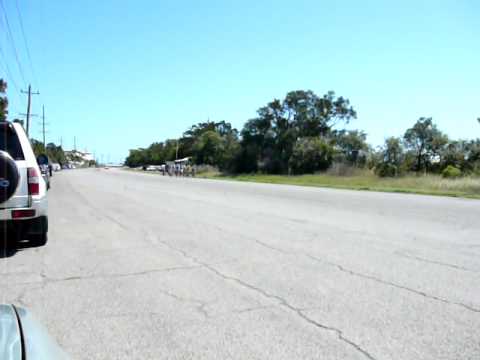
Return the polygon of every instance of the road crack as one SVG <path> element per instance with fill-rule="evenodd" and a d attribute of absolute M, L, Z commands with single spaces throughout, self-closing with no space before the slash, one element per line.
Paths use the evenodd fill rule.
<path fill-rule="evenodd" d="M 361 273 L 348 269 L 343 266 L 336 263 L 318 258 L 308 254 L 303 255 L 315 261 L 335 267 L 342 272 L 358 277 L 366 279 L 373 281 L 399 289 L 401 289 L 421 296 L 427 298 L 448 304 L 462 307 L 470 311 L 479 313 L 480 309 L 471 306 L 460 302 L 456 302 L 452 301 L 433 295 L 428 294 L 425 292 L 391 282 L 374 276 Z"/>
<path fill-rule="evenodd" d="M 183 297 L 179 295 L 173 293 L 162 289 L 163 290 L 159 290 L 159 292 L 169 297 L 181 302 L 186 303 L 192 303 L 196 305 L 195 308 L 200 314 L 202 314 L 205 319 L 210 319 L 211 317 L 207 310 L 205 308 L 212 303 L 216 301 L 216 300 L 205 302 L 207 301 L 203 301 L 196 299 L 187 297 Z"/>
<path fill-rule="evenodd" d="M 238 310 L 234 310 L 230 312 L 232 313 L 237 314 L 240 314 L 252 312 L 260 310 L 264 310 L 276 308 L 274 306 L 266 305 L 264 306 L 260 306 L 250 307 Z"/>
<path fill-rule="evenodd" d="M 349 345 L 364 355 L 367 359 L 376 360 L 368 351 L 364 349 L 358 344 L 344 336 L 343 331 L 335 327 L 323 324 L 309 317 L 299 309 L 289 303 L 287 300 L 280 296 L 268 292 L 260 288 L 246 282 L 238 278 L 224 274 L 217 269 L 209 265 L 205 265 L 205 267 L 218 276 L 226 280 L 234 282 L 243 287 L 260 294 L 269 299 L 273 299 L 278 301 L 280 305 L 289 310 L 308 323 L 320 329 L 336 333 L 337 338 Z"/>
<path fill-rule="evenodd" d="M 332 266 L 345 273 L 362 278 L 374 281 L 386 285 L 414 293 L 423 297 L 442 302 L 448 304 L 463 307 L 463 308 L 473 312 L 480 312 L 480 309 L 460 302 L 451 301 L 425 292 L 401 285 L 373 276 L 360 273 L 346 268 L 336 263 L 318 258 L 306 253 L 285 250 L 266 243 L 257 239 L 249 237 L 244 235 L 240 235 L 241 237 L 254 242 L 263 247 L 280 253 L 284 255 L 295 256 L 304 256 L 318 262 Z M 473 270 L 450 264 L 433 261 L 426 259 L 411 256 L 396 252 L 402 256 L 415 258 L 417 260 L 429 262 L 467 271 L 475 272 Z M 222 229 L 219 226 L 218 229 Z"/>
<path fill-rule="evenodd" d="M 405 253 L 400 251 L 396 251 L 395 254 L 399 256 L 419 261 L 428 263 L 447 267 L 459 270 L 470 272 L 478 273 L 480 271 L 478 271 L 461 266 L 449 263 L 433 260 L 432 260 L 417 256 L 408 254 Z"/>
<path fill-rule="evenodd" d="M 126 273 L 101 274 L 83 275 L 72 276 L 61 278 L 57 278 L 49 276 L 43 272 L 39 273 L 42 279 L 42 283 L 46 284 L 62 282 L 75 281 L 81 280 L 104 279 L 111 279 L 116 278 L 138 276 L 145 275 L 153 273 L 160 273 L 176 271 L 184 270 L 188 270 L 202 268 L 202 265 L 194 265 L 190 266 L 183 266 L 166 268 L 145 270 L 136 272 Z M 24 285 L 37 284 L 41 282 L 26 282 L 28 283 L 21 283 Z"/>
<path fill-rule="evenodd" d="M 335 333 L 338 339 L 343 342 L 352 347 L 356 350 L 361 353 L 367 358 L 371 360 L 376 360 L 368 351 L 364 349 L 358 344 L 346 337 L 343 333 L 343 331 L 335 327 L 323 324 L 309 317 L 300 310 L 292 305 L 285 299 L 280 296 L 273 294 L 271 294 L 265 290 L 248 283 L 240 279 L 223 273 L 211 265 L 203 262 L 198 258 L 179 248 L 175 247 L 164 241 L 157 239 L 159 243 L 163 244 L 170 249 L 181 254 L 186 258 L 202 266 L 224 280 L 234 282 L 242 287 L 261 295 L 266 298 L 272 300 L 276 300 L 279 304 L 281 306 L 287 309 L 309 324 L 319 329 Z"/>

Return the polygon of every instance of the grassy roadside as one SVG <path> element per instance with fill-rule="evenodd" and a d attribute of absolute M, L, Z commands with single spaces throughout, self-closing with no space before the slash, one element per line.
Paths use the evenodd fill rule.
<path fill-rule="evenodd" d="M 409 176 L 398 178 L 380 178 L 372 174 L 366 174 L 350 176 L 339 176 L 323 174 L 294 176 L 254 174 L 250 175 L 245 174 L 241 175 L 229 176 L 213 172 L 198 174 L 198 177 L 203 178 L 265 183 L 334 188 L 344 189 L 378 191 L 383 192 L 407 193 L 470 198 L 480 199 L 480 178 L 476 178 L 444 179 L 439 176 L 432 175 L 424 176 Z"/>
<path fill-rule="evenodd" d="M 437 175 L 419 176 L 408 176 L 397 178 L 380 178 L 370 173 L 362 173 L 358 175 L 346 176 L 340 176 L 324 174 L 291 176 L 281 175 L 248 174 L 234 175 L 224 175 L 217 171 L 210 171 L 197 174 L 197 178 L 250 182 L 304 186 L 344 189 L 417 194 L 468 198 L 476 199 L 480 199 L 480 178 L 476 177 L 468 177 L 457 179 L 445 179 Z M 136 169 L 125 169 L 129 171 L 139 172 L 154 175 L 160 175 L 160 172 L 148 172 Z"/>

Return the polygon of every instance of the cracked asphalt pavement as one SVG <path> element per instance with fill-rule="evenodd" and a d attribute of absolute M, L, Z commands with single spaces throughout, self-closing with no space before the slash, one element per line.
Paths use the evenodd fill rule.
<path fill-rule="evenodd" d="M 75 359 L 452 359 L 480 359 L 480 201 L 463 199 L 353 191 L 167 177 L 115 169 L 90 169 L 55 173 L 49 195 L 50 232 L 48 245 L 37 248 L 21 246 L 0 256 L 1 302 L 18 304 L 32 310 L 62 347 Z"/>

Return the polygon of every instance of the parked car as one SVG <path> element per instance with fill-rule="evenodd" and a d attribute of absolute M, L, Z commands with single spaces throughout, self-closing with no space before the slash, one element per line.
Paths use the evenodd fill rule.
<path fill-rule="evenodd" d="M 56 171 L 60 171 L 61 169 L 61 167 L 59 163 L 52 163 L 51 166 L 52 166 L 52 170 L 56 172 Z"/>
<path fill-rule="evenodd" d="M 69 358 L 65 353 L 47 332 L 46 330 L 29 311 L 23 308 L 11 305 L 0 305 L 0 359 L 5 360 L 42 360 L 46 359 L 53 360 L 65 360 Z"/>
<path fill-rule="evenodd" d="M 4 230 L 0 233 L 10 241 L 15 234 L 15 239 L 26 239 L 36 245 L 43 245 L 47 243 L 48 221 L 47 186 L 43 178 L 29 140 L 21 124 L 8 122 L 0 122 L 0 227 Z"/>
<path fill-rule="evenodd" d="M 51 179 L 52 173 L 52 168 L 48 158 L 45 154 L 40 154 L 42 155 L 37 156 L 37 162 L 39 166 L 42 176 L 47 186 L 47 190 L 49 190 L 51 186 L 50 177 Z"/>

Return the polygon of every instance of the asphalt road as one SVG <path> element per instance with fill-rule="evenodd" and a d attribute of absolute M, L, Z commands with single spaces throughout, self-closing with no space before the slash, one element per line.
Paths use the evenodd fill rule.
<path fill-rule="evenodd" d="M 65 171 L 54 175 L 49 198 L 51 231 L 47 246 L 39 248 L 21 248 L 0 259 L 0 301 L 17 303 L 31 309 L 65 350 L 76 359 L 430 359 L 480 359 L 480 201 L 461 199 L 190 179 L 178 179 L 111 169 Z"/>

